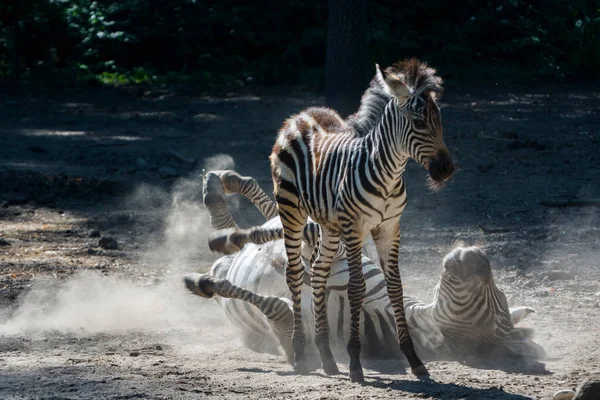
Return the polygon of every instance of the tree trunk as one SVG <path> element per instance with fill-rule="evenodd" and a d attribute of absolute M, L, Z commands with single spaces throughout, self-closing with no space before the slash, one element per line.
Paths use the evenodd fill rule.
<path fill-rule="evenodd" d="M 328 0 L 328 34 L 325 77 L 326 83 L 326 89 L 327 105 L 336 110 L 344 117 L 355 112 L 358 108 L 363 91 L 367 88 L 368 78 L 368 54 L 367 31 L 368 27 L 367 6 L 367 0 Z"/>

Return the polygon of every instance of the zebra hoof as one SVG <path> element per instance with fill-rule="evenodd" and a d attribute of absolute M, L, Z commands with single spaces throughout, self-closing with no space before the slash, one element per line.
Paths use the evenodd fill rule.
<path fill-rule="evenodd" d="M 299 375 L 308 375 L 309 371 L 308 366 L 306 361 L 296 361 L 294 365 L 294 372 Z"/>
<path fill-rule="evenodd" d="M 217 231 L 209 237 L 208 244 L 211 251 L 227 255 L 233 254 L 241 250 L 244 244 L 240 241 L 243 235 L 237 228 L 228 228 Z"/>
<path fill-rule="evenodd" d="M 362 383 L 364 382 L 364 377 L 363 370 L 361 369 L 358 369 L 354 370 L 350 370 L 349 375 L 350 380 L 351 382 Z"/>
<path fill-rule="evenodd" d="M 326 375 L 336 375 L 340 373 L 340 372 L 335 361 L 334 360 L 324 361 L 322 367 Z"/>
<path fill-rule="evenodd" d="M 213 283 L 213 277 L 206 274 L 191 273 L 184 276 L 184 282 L 188 290 L 194 294 L 206 298 L 212 298 L 214 294 L 212 287 Z"/>
<path fill-rule="evenodd" d="M 414 368 L 411 368 L 411 372 L 416 376 L 420 378 L 427 378 L 430 376 L 428 371 L 426 367 L 423 364 Z"/>
<path fill-rule="evenodd" d="M 576 396 L 576 392 L 575 392 L 571 390 L 561 390 L 557 392 L 554 395 L 552 400 L 571 400 Z"/>

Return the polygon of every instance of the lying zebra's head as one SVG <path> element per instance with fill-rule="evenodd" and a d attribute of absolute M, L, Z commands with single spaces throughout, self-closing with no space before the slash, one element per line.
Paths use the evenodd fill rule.
<path fill-rule="evenodd" d="M 440 282 L 436 288 L 435 295 L 438 306 L 435 313 L 437 318 L 448 323 L 466 324 L 480 331 L 477 335 L 487 332 L 497 339 L 506 338 L 513 328 L 506 296 L 495 284 L 490 263 L 485 253 L 479 247 L 458 247 L 446 255 L 443 260 L 443 270 Z"/>
<path fill-rule="evenodd" d="M 532 339 L 534 333 L 533 329 L 514 326 L 534 310 L 528 307 L 510 309 L 505 295 L 495 284 L 490 263 L 485 253 L 479 247 L 459 247 L 447 254 L 443 261 L 443 270 L 440 283 L 435 289 L 435 304 L 432 315 L 443 333 L 445 342 L 454 354 L 501 357 L 524 357 L 536 360 L 545 358 L 545 350 Z"/>
<path fill-rule="evenodd" d="M 488 258 L 484 251 L 477 247 L 458 247 L 453 250 L 444 257 L 443 262 L 443 266 L 444 270 L 442 274 L 442 278 L 451 281 L 459 281 L 463 284 L 480 285 L 487 285 L 493 280 L 492 269 Z"/>
<path fill-rule="evenodd" d="M 453 175 L 454 165 L 443 139 L 443 133 L 440 109 L 437 103 L 442 93 L 442 79 L 437 75 L 435 70 L 419 60 L 413 58 L 406 61 L 397 63 L 382 71 L 378 64 L 376 68 L 377 72 L 376 77 L 385 92 L 396 99 L 404 121 L 404 134 L 407 142 L 405 147 L 408 151 L 408 155 L 429 171 L 432 187 L 439 187 Z"/>

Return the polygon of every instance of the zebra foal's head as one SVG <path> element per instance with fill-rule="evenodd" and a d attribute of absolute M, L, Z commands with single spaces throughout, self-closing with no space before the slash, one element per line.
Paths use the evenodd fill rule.
<path fill-rule="evenodd" d="M 387 94 L 394 97 L 402 114 L 403 125 L 400 134 L 405 135 L 405 146 L 408 155 L 428 170 L 431 180 L 432 188 L 441 187 L 452 175 L 454 171 L 454 165 L 443 139 L 443 133 L 440 109 L 437 103 L 443 91 L 441 78 L 436 75 L 436 71 L 417 59 L 412 59 L 397 63 L 383 70 L 376 64 L 376 77 L 380 84 Z"/>

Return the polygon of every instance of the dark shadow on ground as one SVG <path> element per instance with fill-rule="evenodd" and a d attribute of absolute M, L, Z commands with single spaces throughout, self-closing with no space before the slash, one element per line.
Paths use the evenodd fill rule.
<path fill-rule="evenodd" d="M 32 396 L 37 398 L 52 399 L 61 399 L 102 398 L 118 399 L 155 398 L 158 394 L 170 399 L 177 393 L 179 398 L 195 398 L 206 391 L 219 395 L 225 395 L 229 392 L 225 388 L 214 387 L 207 382 L 209 378 L 199 373 L 195 373 L 193 378 L 166 371 L 159 377 L 148 380 L 142 375 L 137 374 L 139 370 L 132 373 L 119 374 L 109 367 L 74 364 L 76 365 L 34 368 L 25 374 L 5 372 L 0 379 L 0 397 L 4 399 L 15 398 L 21 398 L 25 392 L 28 397 Z M 90 360 L 80 360 L 85 364 Z"/>
<path fill-rule="evenodd" d="M 386 390 L 391 390 L 410 393 L 419 397 L 429 397 L 439 399 L 461 399 L 465 398 L 480 399 L 493 399 L 522 400 L 529 399 L 529 397 L 508 393 L 502 389 L 495 387 L 483 389 L 473 388 L 467 386 L 450 383 L 439 383 L 432 379 L 418 380 L 393 380 L 381 378 L 376 376 L 366 375 L 365 382 L 360 385 Z M 308 375 L 323 378 L 344 381 L 349 383 L 349 378 L 343 373 L 336 375 L 327 375 L 321 372 L 312 372 Z M 265 374 L 273 371 L 260 368 L 236 368 L 239 371 Z M 296 374 L 292 371 L 276 371 L 276 374 L 282 376 L 292 376 Z"/>
<path fill-rule="evenodd" d="M 368 377 L 364 385 L 389 390 L 396 390 L 429 397 L 439 399 L 461 399 L 465 398 L 480 399 L 526 400 L 530 398 L 528 397 L 516 394 L 507 393 L 503 389 L 495 387 L 484 389 L 477 389 L 451 383 L 439 383 L 432 380 L 408 381 L 396 380 L 392 382 L 376 377 Z"/>

